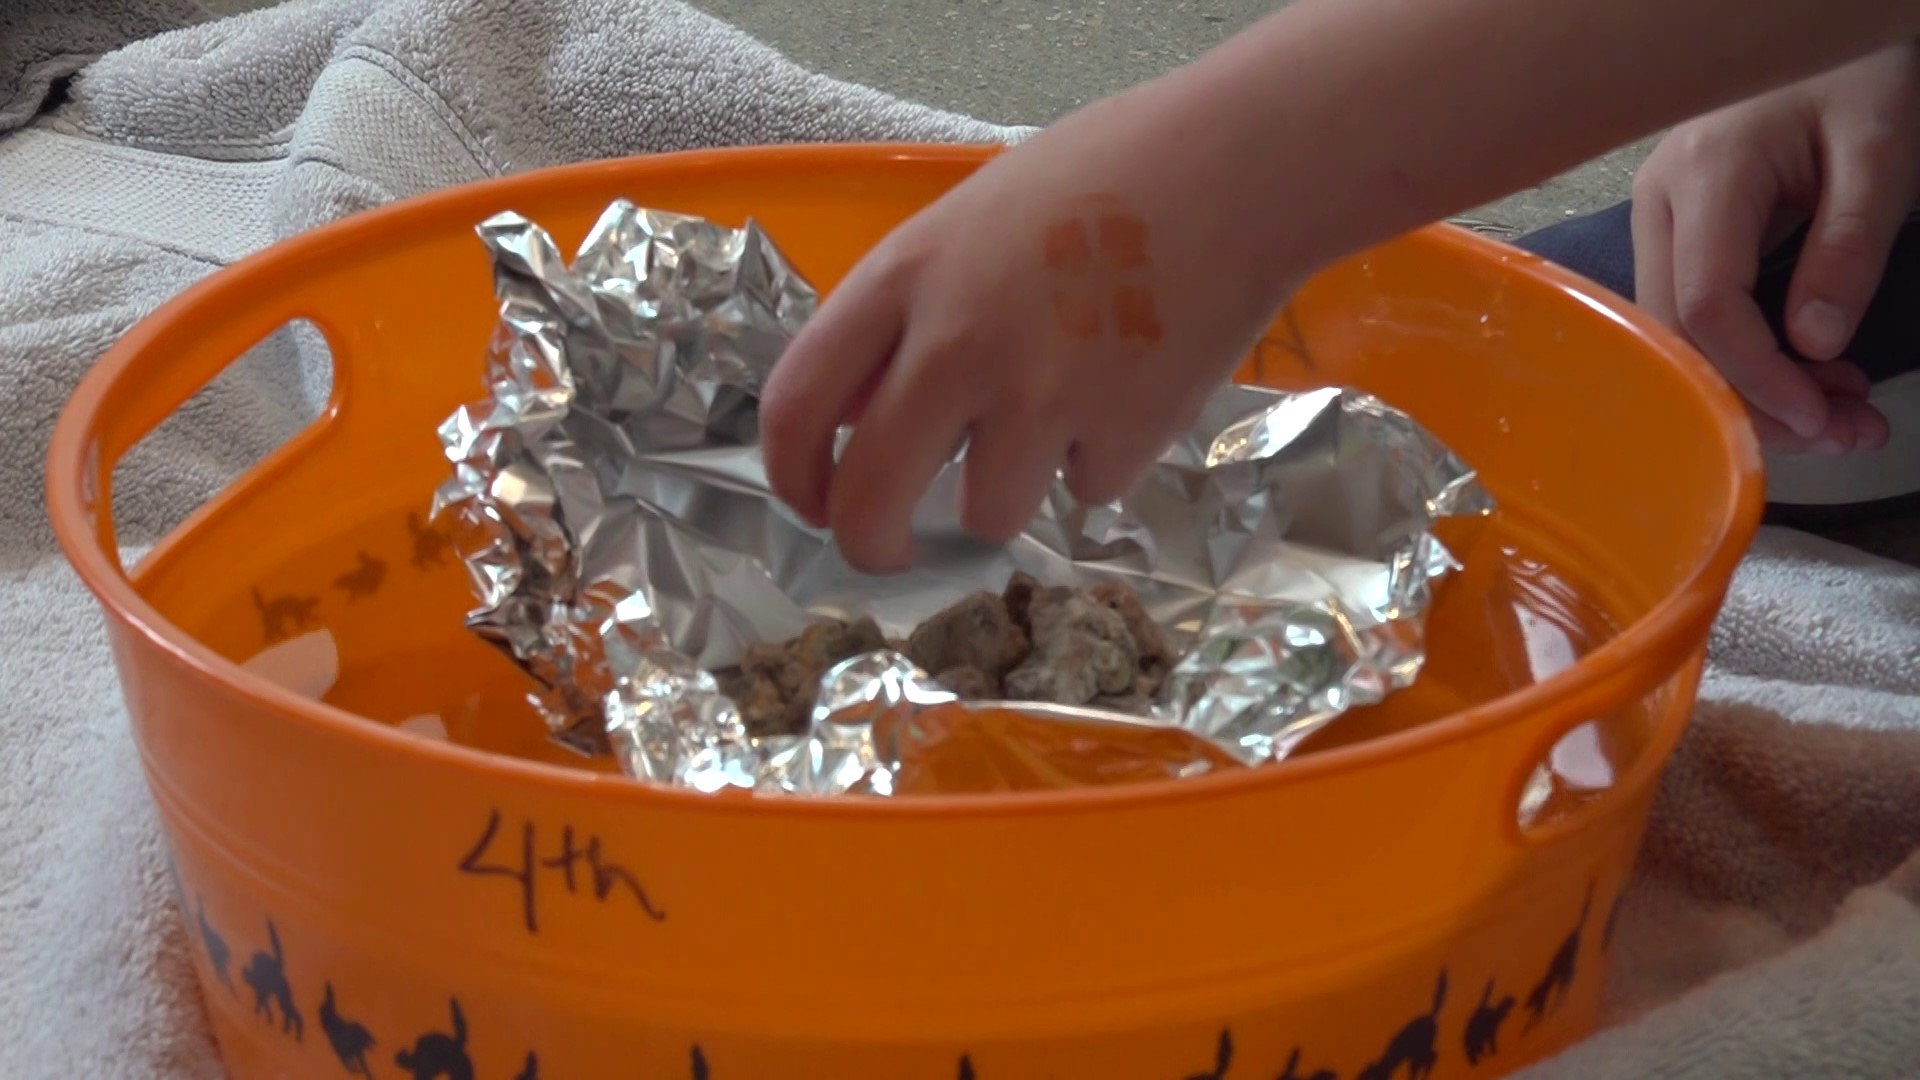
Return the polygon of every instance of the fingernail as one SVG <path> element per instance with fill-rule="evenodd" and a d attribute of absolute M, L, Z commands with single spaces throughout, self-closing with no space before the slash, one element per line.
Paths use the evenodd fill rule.
<path fill-rule="evenodd" d="M 1849 452 L 1849 448 L 1838 438 L 1832 435 L 1822 435 L 1812 442 L 1810 449 L 1815 454 L 1827 456 L 1840 456 Z"/>
<path fill-rule="evenodd" d="M 1797 323 L 1803 346 L 1818 359 L 1828 359 L 1838 355 L 1848 342 L 1849 321 L 1845 313 L 1829 302 L 1816 300 L 1804 304 L 1799 311 Z"/>

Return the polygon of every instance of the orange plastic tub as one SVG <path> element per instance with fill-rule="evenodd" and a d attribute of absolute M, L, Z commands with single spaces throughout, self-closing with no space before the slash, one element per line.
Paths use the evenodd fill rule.
<path fill-rule="evenodd" d="M 1616 900 L 1627 878 L 1657 775 L 1686 722 L 1710 625 L 1759 513 L 1758 457 L 1736 401 L 1692 352 L 1617 301 L 1511 249 L 1438 227 L 1348 260 L 1311 281 L 1245 371 L 1269 384 L 1355 384 L 1411 411 L 1481 469 L 1507 514 L 1529 521 L 1627 628 L 1561 675 L 1428 724 L 1326 747 L 1274 768 L 1090 791 L 888 801 L 719 798 L 652 788 L 564 763 L 529 712 L 514 712 L 520 674 L 460 628 L 471 599 L 461 567 L 420 516 L 444 470 L 434 425 L 476 392 L 495 307 L 475 223 L 503 208 L 525 212 L 569 247 L 614 197 L 737 223 L 756 216 L 812 281 L 829 287 L 883 232 L 969 173 L 987 150 L 795 146 L 616 161 L 518 176 L 416 199 L 295 238 L 203 282 L 126 335 L 79 388 L 52 442 L 48 498 L 61 543 L 104 608 L 145 769 L 169 839 L 205 999 L 235 1077 L 601 1078 L 977 1080 L 1436 1080 L 1503 1073 L 1585 1035 L 1596 1021 Z M 296 317 L 316 323 L 334 352 L 335 394 L 318 422 L 203 508 L 123 574 L 110 513 L 113 468 L 129 448 L 260 338 Z M 323 625 L 338 640 L 342 691 L 323 705 L 241 669 L 272 635 Z M 1522 790 L 1558 741 L 1578 728 L 1606 745 L 1612 783 L 1521 822 Z M 346 710 L 390 720 L 453 700 L 481 703 L 446 720 L 457 734 L 521 757 L 421 738 Z"/>

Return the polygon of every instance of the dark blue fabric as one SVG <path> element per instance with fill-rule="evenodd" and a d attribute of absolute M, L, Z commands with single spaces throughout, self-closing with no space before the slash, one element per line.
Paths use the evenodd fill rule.
<path fill-rule="evenodd" d="M 1877 383 L 1920 366 L 1920 222 L 1910 219 L 1897 237 L 1881 285 L 1845 355 Z M 1634 257 L 1631 232 L 1631 203 L 1624 202 L 1598 212 L 1551 226 L 1516 240 L 1516 244 L 1632 299 Z M 1802 228 L 1763 260 L 1754 295 L 1775 333 L 1785 343 L 1783 324 L 1785 298 L 1806 233 Z"/>
<path fill-rule="evenodd" d="M 1631 202 L 1623 202 L 1593 214 L 1568 220 L 1519 238 L 1515 243 L 1522 248 L 1571 270 L 1629 299 L 1634 299 L 1634 256 L 1631 232 Z"/>

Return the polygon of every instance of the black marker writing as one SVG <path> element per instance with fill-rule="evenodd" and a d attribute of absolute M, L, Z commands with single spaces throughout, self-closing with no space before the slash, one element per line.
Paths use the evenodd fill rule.
<path fill-rule="evenodd" d="M 664 921 L 666 913 L 654 905 L 637 876 L 605 855 L 600 837 L 590 834 L 582 845 L 572 825 L 562 827 L 557 854 L 539 858 L 537 828 L 531 820 L 522 821 L 517 838 L 501 839 L 502 814 L 496 809 L 490 813 L 480 837 L 457 865 L 460 872 L 481 877 L 498 877 L 513 882 L 519 889 L 524 925 L 529 933 L 539 933 L 539 904 L 543 872 L 558 871 L 558 883 L 567 895 L 581 895 L 583 879 L 594 900 L 603 904 L 616 895 L 626 896 L 652 921 Z"/>
<path fill-rule="evenodd" d="M 1265 378 L 1281 377 L 1290 368 L 1298 366 L 1311 371 L 1316 367 L 1312 354 L 1308 347 L 1293 308 L 1284 309 L 1275 326 L 1255 344 L 1252 359 L 1256 375 Z"/>

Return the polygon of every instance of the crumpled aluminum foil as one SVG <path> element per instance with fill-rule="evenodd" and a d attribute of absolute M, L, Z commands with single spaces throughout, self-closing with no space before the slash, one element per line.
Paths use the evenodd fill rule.
<path fill-rule="evenodd" d="M 886 651 L 845 661 L 826 676 L 808 734 L 755 740 L 710 672 L 736 664 L 747 644 L 791 639 L 813 618 L 872 616 L 893 636 L 975 590 L 998 591 L 1016 569 L 1056 586 L 1124 580 L 1184 651 L 1148 717 L 1020 704 L 1021 713 L 1071 722 L 1173 727 L 1244 765 L 1277 760 L 1335 717 L 1412 684 L 1424 660 L 1423 625 L 1433 586 L 1458 564 L 1430 530 L 1436 518 L 1486 514 L 1493 504 L 1470 468 L 1406 415 L 1369 396 L 1335 387 L 1296 393 L 1226 387 L 1134 493 L 1111 505 L 1081 506 L 1058 483 L 1039 516 L 1014 543 L 994 547 L 971 540 L 958 525 L 959 461 L 942 474 L 914 517 L 919 566 L 907 575 L 873 579 L 846 566 L 825 534 L 804 524 L 770 494 L 757 442 L 757 396 L 775 360 L 816 307 L 816 295 L 754 222 L 738 229 L 617 201 L 603 214 L 569 266 L 546 231 L 515 213 L 497 214 L 477 229 L 493 260 L 501 313 L 487 371 L 488 398 L 456 410 L 439 429 L 454 474 L 436 494 L 435 509 L 460 521 L 458 544 L 481 601 L 467 625 L 519 663 L 541 688 L 533 698 L 557 739 L 588 753 L 612 750 L 630 776 L 679 787 L 889 795 L 932 719 L 1008 707 L 959 702 L 904 657 Z M 1206 752 L 1167 764 L 1172 776 L 1206 769 Z"/>

